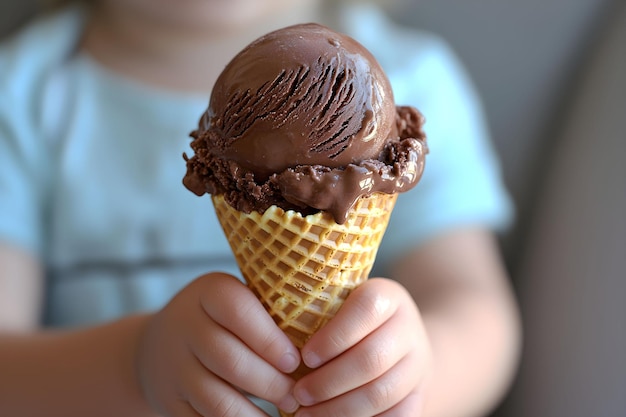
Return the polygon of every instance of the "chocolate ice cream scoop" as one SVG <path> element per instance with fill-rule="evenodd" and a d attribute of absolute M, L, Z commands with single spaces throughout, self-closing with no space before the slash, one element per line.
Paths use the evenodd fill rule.
<path fill-rule="evenodd" d="M 262 212 L 274 204 L 286 210 L 295 209 L 306 215 L 319 211 L 329 211 L 338 223 L 345 221 L 347 213 L 359 197 L 376 192 L 393 193 L 406 191 L 414 186 L 421 176 L 427 150 L 420 111 L 409 107 L 396 107 L 389 81 L 375 58 L 354 39 L 317 24 L 301 24 L 271 32 L 244 48 L 226 67 L 215 84 L 207 111 L 202 116 L 197 130 L 192 131 L 194 156 L 186 159 L 188 169 L 183 183 L 196 194 L 222 194 L 234 208 L 248 213 L 254 210 Z"/>
<path fill-rule="evenodd" d="M 299 165 L 321 165 L 329 167 L 338 167 L 379 156 L 388 138 L 395 134 L 395 109 L 391 87 L 382 69 L 369 52 L 354 40 L 316 24 L 307 24 L 287 28 L 268 34 L 246 47 L 228 64 L 216 82 L 203 128 L 214 131 L 215 153 L 253 171 L 257 179 L 266 179 L 272 174 Z"/>

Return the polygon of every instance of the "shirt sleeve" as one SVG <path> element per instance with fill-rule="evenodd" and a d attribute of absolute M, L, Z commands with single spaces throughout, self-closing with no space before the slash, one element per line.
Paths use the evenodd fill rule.
<path fill-rule="evenodd" d="M 437 38 L 427 36 L 415 41 L 416 56 L 407 59 L 400 69 L 388 70 L 393 87 L 397 105 L 408 104 L 416 106 L 423 114 L 426 120 L 424 127 L 427 137 L 429 149 L 422 179 L 411 191 L 400 195 L 379 253 L 384 264 L 404 251 L 452 228 L 465 225 L 479 225 L 498 232 L 506 230 L 512 222 L 514 211 L 510 197 L 502 182 L 499 163 L 491 145 L 488 129 L 480 100 L 463 67 L 446 43 Z"/>

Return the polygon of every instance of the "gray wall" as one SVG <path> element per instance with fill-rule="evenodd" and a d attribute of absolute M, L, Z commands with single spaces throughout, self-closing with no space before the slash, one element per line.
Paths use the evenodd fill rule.
<path fill-rule="evenodd" d="M 0 37 L 9 33 L 18 27 L 31 16 L 37 9 L 39 3 L 35 0 L 0 0 Z"/>

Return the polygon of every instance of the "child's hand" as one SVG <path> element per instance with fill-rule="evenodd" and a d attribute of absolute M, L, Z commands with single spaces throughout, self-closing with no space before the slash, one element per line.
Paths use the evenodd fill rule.
<path fill-rule="evenodd" d="M 329 416 L 417 416 L 420 412 L 423 385 L 430 372 L 432 363 L 430 345 L 425 333 L 419 312 L 409 293 L 398 283 L 385 279 L 371 279 L 353 292 L 348 298 L 335 318 L 311 338 L 302 350 L 302 357 L 307 366 L 317 369 L 297 382 L 293 394 L 303 406 L 296 415 L 300 417 Z"/>
<path fill-rule="evenodd" d="M 286 374 L 296 369 L 300 360 L 299 352 L 273 321 L 250 290 L 235 278 L 225 274 L 215 273 L 200 277 L 184 289 L 162 310 L 154 315 L 148 323 L 138 351 L 138 371 L 140 383 L 147 400 L 155 410 L 169 417 L 225 416 L 267 416 L 246 399 L 242 392 L 247 392 L 276 404 L 286 410 L 294 410 L 297 404 L 290 394 L 294 381 Z"/>

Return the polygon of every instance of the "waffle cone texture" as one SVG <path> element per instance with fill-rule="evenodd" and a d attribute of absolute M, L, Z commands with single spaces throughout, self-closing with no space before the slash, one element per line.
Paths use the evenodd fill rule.
<path fill-rule="evenodd" d="M 377 251 L 385 231 L 396 200 L 397 194 L 376 193 L 359 199 L 349 214 L 344 224 L 337 224 L 329 214 L 324 212 L 306 216 L 291 210 L 287 211 L 273 205 L 262 214 L 255 211 L 248 214 L 237 210 L 227 203 L 221 195 L 211 196 L 217 215 L 246 283 L 259 299 L 277 324 L 298 348 L 302 348 L 309 338 L 335 315 L 351 291 L 366 280 L 373 266 Z M 302 367 L 293 374 L 297 379 L 307 373 L 306 367 Z M 281 411 L 281 416 L 293 415 Z"/>

